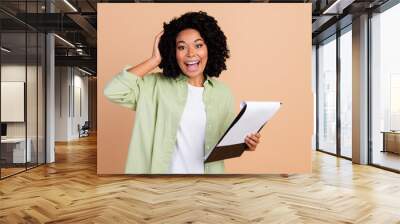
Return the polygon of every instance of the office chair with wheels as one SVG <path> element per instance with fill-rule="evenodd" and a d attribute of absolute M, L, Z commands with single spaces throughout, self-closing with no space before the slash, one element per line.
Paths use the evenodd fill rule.
<path fill-rule="evenodd" d="M 85 121 L 84 126 L 83 124 L 80 128 L 80 126 L 78 123 L 79 137 L 79 138 L 82 137 L 87 137 L 89 134 L 90 124 L 89 126 L 89 121 Z"/>

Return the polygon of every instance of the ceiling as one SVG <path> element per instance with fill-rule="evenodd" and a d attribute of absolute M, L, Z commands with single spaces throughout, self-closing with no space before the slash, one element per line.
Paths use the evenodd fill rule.
<path fill-rule="evenodd" d="M 0 0 L 0 22 L 2 33 L 2 46 L 7 45 L 8 48 L 13 48 L 15 55 L 19 52 L 23 54 L 35 51 L 37 44 L 29 42 L 33 35 L 28 38 L 28 47 L 25 51 L 25 39 L 24 35 L 25 31 L 54 32 L 61 38 L 55 38 L 56 50 L 56 65 L 79 66 L 95 73 L 96 69 L 97 47 L 97 3 L 103 2 L 116 3 L 155 2 L 159 3 L 182 2 L 181 0 L 110 0 L 47 0 L 47 7 L 46 0 L 33 1 L 17 0 Z M 316 43 L 336 32 L 337 28 L 344 27 L 351 23 L 352 17 L 371 9 L 378 7 L 388 0 L 252 0 L 248 1 L 234 0 L 205 0 L 201 1 L 191 0 L 186 2 L 250 2 L 257 3 L 261 2 L 278 3 L 312 3 L 312 21 L 313 43 Z M 61 39 L 67 40 L 69 44 Z"/>

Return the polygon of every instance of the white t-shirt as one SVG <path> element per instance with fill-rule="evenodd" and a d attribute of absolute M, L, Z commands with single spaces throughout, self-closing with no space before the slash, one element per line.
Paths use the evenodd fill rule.
<path fill-rule="evenodd" d="M 171 162 L 170 171 L 171 174 L 204 174 L 204 146 L 206 126 L 206 117 L 205 106 L 203 102 L 203 95 L 204 87 L 198 87 L 188 84 L 188 89 L 187 100 L 181 118 L 177 134 L 177 140 Z"/>

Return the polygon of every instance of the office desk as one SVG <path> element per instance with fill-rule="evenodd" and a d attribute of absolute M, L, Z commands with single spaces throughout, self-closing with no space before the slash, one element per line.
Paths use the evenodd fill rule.
<path fill-rule="evenodd" d="M 1 139 L 1 159 L 5 160 L 6 163 L 20 163 L 31 162 L 31 146 L 32 142 L 30 138 L 27 138 L 27 142 L 26 155 L 25 152 L 25 138 L 7 138 L 5 139 Z"/>
<path fill-rule="evenodd" d="M 382 132 L 383 134 L 383 151 L 381 152 L 390 152 L 400 154 L 400 132 L 385 131 L 387 132 Z"/>

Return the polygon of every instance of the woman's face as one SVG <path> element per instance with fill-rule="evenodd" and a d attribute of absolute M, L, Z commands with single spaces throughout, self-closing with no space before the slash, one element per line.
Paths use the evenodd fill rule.
<path fill-rule="evenodd" d="M 205 42 L 198 31 L 194 29 L 185 29 L 180 32 L 177 36 L 176 41 L 176 59 L 179 66 L 182 72 L 186 75 L 191 78 L 199 76 L 203 76 L 203 73 L 207 63 L 208 57 L 208 50 Z"/>

